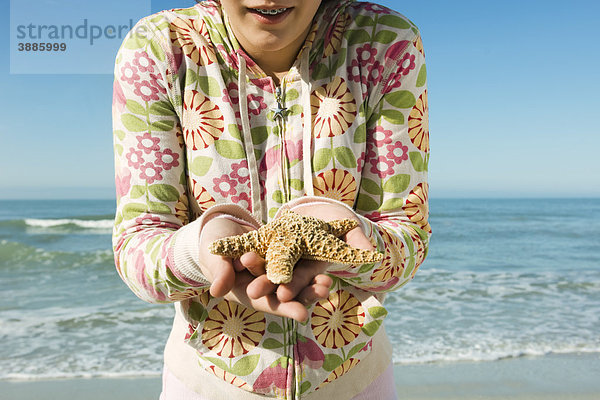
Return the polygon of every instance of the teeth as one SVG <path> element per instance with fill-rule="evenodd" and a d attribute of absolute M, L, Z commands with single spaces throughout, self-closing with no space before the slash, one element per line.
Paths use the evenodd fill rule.
<path fill-rule="evenodd" d="M 262 9 L 257 9 L 255 10 L 261 13 L 261 14 L 270 15 L 276 15 L 281 13 L 287 10 L 287 8 L 281 8 L 279 9 L 274 9 L 270 10 Z"/>

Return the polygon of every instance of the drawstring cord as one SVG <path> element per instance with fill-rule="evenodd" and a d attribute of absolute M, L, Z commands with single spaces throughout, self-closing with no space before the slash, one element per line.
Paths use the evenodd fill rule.
<path fill-rule="evenodd" d="M 237 56 L 240 69 L 239 67 L 238 81 L 239 103 L 243 135 L 244 147 L 248 163 L 248 168 L 250 177 L 251 199 L 252 214 L 260 222 L 265 222 L 263 218 L 262 206 L 260 202 L 260 185 L 258 169 L 250 128 L 246 89 L 246 79 L 247 75 L 246 68 L 246 62 L 243 56 L 239 52 Z"/>
<path fill-rule="evenodd" d="M 312 139 L 312 126 L 311 93 L 311 89 L 309 69 L 309 53 L 308 49 L 304 49 L 301 60 L 302 97 L 303 95 L 302 103 L 304 113 L 303 120 L 303 175 L 305 194 L 309 196 L 314 196 L 314 192 L 312 174 L 312 167 L 311 163 L 312 155 L 311 149 Z"/>

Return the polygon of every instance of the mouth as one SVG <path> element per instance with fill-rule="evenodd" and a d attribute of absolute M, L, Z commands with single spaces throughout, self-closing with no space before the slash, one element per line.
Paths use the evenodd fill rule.
<path fill-rule="evenodd" d="M 248 8 L 248 11 L 252 14 L 257 18 L 259 22 L 266 24 L 276 24 L 282 22 L 285 18 L 293 9 L 293 7 L 278 7 L 264 8 L 259 7 L 255 8 Z"/>
<path fill-rule="evenodd" d="M 255 11 L 263 15 L 273 16 L 276 15 L 281 14 L 289 9 L 290 8 L 286 8 L 268 9 L 257 8 L 255 9 L 251 9 L 251 11 Z"/>

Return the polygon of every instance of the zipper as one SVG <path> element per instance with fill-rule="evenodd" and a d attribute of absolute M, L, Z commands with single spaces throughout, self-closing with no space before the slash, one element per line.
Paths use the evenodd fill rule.
<path fill-rule="evenodd" d="M 283 87 L 286 79 L 283 79 L 280 85 L 276 87 L 275 94 L 275 98 L 277 105 L 275 109 L 273 109 L 275 119 L 279 130 L 280 146 L 280 171 L 279 178 L 281 183 L 282 195 L 284 203 L 290 201 L 288 186 L 289 182 L 288 169 L 284 136 L 284 120 L 287 114 L 287 109 L 283 104 Z"/>

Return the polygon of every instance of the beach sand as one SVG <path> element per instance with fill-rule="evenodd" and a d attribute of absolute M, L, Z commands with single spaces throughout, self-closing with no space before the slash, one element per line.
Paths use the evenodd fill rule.
<path fill-rule="evenodd" d="M 600 354 L 590 354 L 574 355 L 552 355 L 540 357 L 522 357 L 490 362 L 469 362 L 434 364 L 395 365 L 396 382 L 400 399 L 441 399 L 445 400 L 454 399 L 508 399 L 529 400 L 548 399 L 553 400 L 564 399 L 583 400 L 600 399 Z M 161 386 L 160 377 L 119 378 L 102 378 L 23 381 L 0 381 L 0 400 L 6 400 L 65 400 L 145 400 L 158 399 Z"/>

